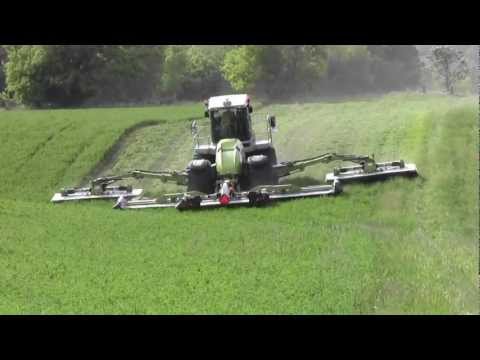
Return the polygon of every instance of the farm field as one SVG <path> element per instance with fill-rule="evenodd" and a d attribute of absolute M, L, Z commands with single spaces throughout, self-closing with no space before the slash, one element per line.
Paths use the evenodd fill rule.
<path fill-rule="evenodd" d="M 22 111 L 0 111 L 0 314 L 467 314 L 479 312 L 478 275 L 478 188 L 478 98 L 403 93 L 355 100 L 270 105 L 257 111 L 276 114 L 280 130 L 273 134 L 279 160 L 294 160 L 330 151 L 342 153 L 375 154 L 376 161 L 401 159 L 416 163 L 421 176 L 415 180 L 399 179 L 367 185 L 347 185 L 340 196 L 282 202 L 266 208 L 224 209 L 179 213 L 174 210 L 112 211 L 112 202 L 98 202 L 50 205 L 50 197 L 63 186 L 80 185 L 92 175 L 117 174 L 130 169 L 182 169 L 192 155 L 190 121 L 203 115 L 202 104 L 142 108 Z M 319 184 L 337 163 L 315 166 L 287 180 L 299 184 Z M 148 196 L 183 189 L 174 185 L 145 180 L 131 183 L 146 188 Z"/>

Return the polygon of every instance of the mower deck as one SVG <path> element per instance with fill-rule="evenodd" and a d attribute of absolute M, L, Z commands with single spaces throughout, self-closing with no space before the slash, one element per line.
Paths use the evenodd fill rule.
<path fill-rule="evenodd" d="M 115 188 L 107 189 L 103 194 L 97 195 L 93 195 L 88 187 L 83 189 L 77 189 L 69 193 L 55 193 L 50 202 L 57 203 L 69 201 L 87 200 L 108 199 L 116 199 L 120 197 L 128 198 L 137 197 L 141 196 L 143 193 L 143 189 L 132 189 L 131 191 Z"/>
<path fill-rule="evenodd" d="M 188 194 L 176 194 L 166 195 L 156 199 L 135 199 L 129 200 L 125 198 L 119 198 L 114 208 L 119 209 L 135 209 L 158 208 L 166 208 L 175 207 L 180 210 L 199 208 L 232 207 L 233 206 L 257 206 L 274 201 L 290 199 L 332 195 L 338 194 L 341 190 L 338 185 L 323 185 L 304 187 L 295 187 L 291 185 L 271 185 L 273 186 L 258 187 L 252 191 L 248 192 L 243 192 L 233 197 L 228 204 L 222 204 L 215 194 L 207 195 L 188 196 Z"/>
<path fill-rule="evenodd" d="M 418 175 L 415 164 L 404 164 L 403 167 L 396 163 L 390 163 L 378 163 L 376 171 L 371 173 L 364 173 L 362 166 L 353 166 L 340 168 L 337 174 L 333 173 L 328 173 L 325 178 L 325 181 L 329 183 L 335 181 L 340 181 L 341 183 L 374 181 L 386 179 L 395 176 L 403 176 L 412 177 Z"/>

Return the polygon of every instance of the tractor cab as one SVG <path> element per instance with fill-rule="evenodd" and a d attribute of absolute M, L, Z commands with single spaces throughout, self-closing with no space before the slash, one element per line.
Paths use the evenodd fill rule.
<path fill-rule="evenodd" d="M 261 153 L 272 148 L 272 132 L 276 127 L 275 116 L 267 114 L 253 114 L 253 109 L 251 104 L 250 97 L 246 94 L 237 94 L 212 97 L 205 101 L 205 117 L 210 121 L 206 122 L 194 120 L 191 125 L 191 129 L 194 140 L 193 159 L 206 159 L 214 163 L 218 144 L 223 140 L 228 139 L 235 139 L 240 141 L 243 147 L 243 151 L 248 155 Z"/>
<path fill-rule="evenodd" d="M 242 95 L 232 95 L 212 97 L 206 103 L 205 116 L 209 118 L 211 123 L 211 135 L 213 143 L 217 143 L 223 139 L 238 139 L 243 142 L 249 142 L 252 138 L 252 127 L 250 114 L 253 110 L 250 104 L 250 99 L 248 95 L 244 94 Z"/>

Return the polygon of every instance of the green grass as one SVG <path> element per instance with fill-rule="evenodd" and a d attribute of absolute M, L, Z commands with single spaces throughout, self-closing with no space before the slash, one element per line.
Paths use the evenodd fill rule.
<path fill-rule="evenodd" d="M 178 213 L 174 209 L 118 212 L 107 202 L 51 205 L 48 200 L 59 187 L 81 182 L 129 127 L 148 120 L 162 121 L 156 125 L 139 129 L 126 137 L 113 163 L 102 168 L 102 173 L 115 173 L 133 168 L 182 168 L 192 153 L 188 119 L 202 114 L 201 106 L 63 111 L 0 112 L 0 313 L 143 314 L 239 314 L 250 313 L 285 314 L 478 313 L 478 106 L 473 98 L 397 94 L 374 99 L 329 103 L 274 105 L 260 111 L 276 113 L 279 127 L 275 140 L 281 160 L 296 159 L 332 150 L 349 153 L 375 153 L 378 161 L 402 157 L 416 163 L 422 176 L 414 180 L 397 179 L 383 183 L 347 186 L 342 196 L 284 202 L 262 209 L 219 209 L 196 212 Z M 321 181 L 325 173 L 337 163 L 311 168 L 291 179 L 294 183 Z M 139 183 L 155 193 L 177 189 L 175 185 L 165 186 L 146 180 Z"/>

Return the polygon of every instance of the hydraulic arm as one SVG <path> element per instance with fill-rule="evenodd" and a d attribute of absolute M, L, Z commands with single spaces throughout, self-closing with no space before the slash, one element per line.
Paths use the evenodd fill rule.
<path fill-rule="evenodd" d="M 114 176 L 102 177 L 92 180 L 89 187 L 79 188 L 67 188 L 53 195 L 52 202 L 60 202 L 74 200 L 105 199 L 123 197 L 138 197 L 143 193 L 143 189 L 133 189 L 131 185 L 125 186 L 110 186 L 115 182 L 131 178 L 137 179 L 150 178 L 156 178 L 163 182 L 171 181 L 181 185 L 186 185 L 188 177 L 187 172 L 171 171 L 172 170 L 160 171 L 133 170 L 124 174 Z"/>
<path fill-rule="evenodd" d="M 134 170 L 121 175 L 106 177 L 102 177 L 92 180 L 90 184 L 92 194 L 101 194 L 106 191 L 107 187 L 114 182 L 130 178 L 140 179 L 147 178 L 155 178 L 160 180 L 164 182 L 170 181 L 175 182 L 179 185 L 187 185 L 187 175 L 185 172 L 173 171 L 174 170 L 158 171 Z"/>
<path fill-rule="evenodd" d="M 377 167 L 373 157 L 368 156 L 330 153 L 326 153 L 318 156 L 306 159 L 294 161 L 282 162 L 274 166 L 276 172 L 279 177 L 284 177 L 302 171 L 307 167 L 321 163 L 327 163 L 338 160 L 354 162 L 360 165 L 365 173 L 370 173 L 375 171 Z"/>

